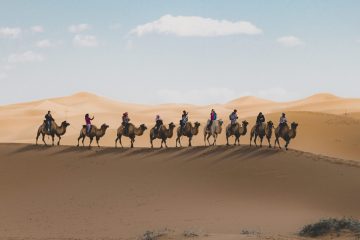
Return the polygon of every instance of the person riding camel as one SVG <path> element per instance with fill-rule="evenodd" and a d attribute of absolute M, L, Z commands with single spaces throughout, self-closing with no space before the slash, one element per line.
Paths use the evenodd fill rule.
<path fill-rule="evenodd" d="M 155 121 L 156 123 L 154 131 L 154 137 L 156 137 L 158 133 L 160 128 L 163 124 L 163 120 L 161 119 L 160 115 L 156 115 Z"/>
<path fill-rule="evenodd" d="M 280 117 L 279 124 L 279 132 L 281 132 L 281 131 L 287 124 L 287 119 L 285 113 L 282 113 L 282 116 Z"/>
<path fill-rule="evenodd" d="M 122 124 L 124 127 L 124 134 L 128 134 L 129 127 L 129 123 L 130 119 L 128 115 L 128 112 L 124 112 L 126 113 L 123 113 L 122 120 Z"/>
<path fill-rule="evenodd" d="M 86 128 L 86 134 L 89 134 L 91 130 L 91 121 L 94 120 L 94 116 L 91 118 L 90 119 L 88 112 L 85 116 Z"/>
<path fill-rule="evenodd" d="M 187 113 L 184 109 L 180 122 L 180 131 L 182 135 L 183 132 L 185 127 L 187 122 L 188 122 L 188 111 Z"/>
<path fill-rule="evenodd" d="M 45 116 L 45 123 L 46 129 L 49 133 L 51 130 L 51 126 L 53 121 L 55 121 L 52 116 L 51 113 L 50 109 L 47 114 Z"/>
<path fill-rule="evenodd" d="M 229 116 L 229 118 L 231 122 L 231 126 L 234 127 L 236 124 L 238 118 L 237 111 L 235 108 L 234 110 Z"/>
<path fill-rule="evenodd" d="M 213 121 L 215 121 L 217 119 L 217 115 L 214 109 L 212 109 L 211 112 L 210 117 L 210 121 L 208 122 L 207 129 L 210 130 L 211 125 L 212 127 Z"/>
<path fill-rule="evenodd" d="M 265 122 L 265 118 L 263 114 L 261 113 L 263 112 L 260 112 L 257 117 L 256 122 L 256 132 L 260 131 L 259 130 L 259 127 Z"/>

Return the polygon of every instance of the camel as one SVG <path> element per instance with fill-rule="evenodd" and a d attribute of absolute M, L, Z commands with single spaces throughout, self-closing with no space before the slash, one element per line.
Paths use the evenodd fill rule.
<path fill-rule="evenodd" d="M 179 141 L 180 148 L 182 146 L 181 143 L 180 138 L 181 140 L 181 136 L 185 136 L 189 138 L 189 147 L 192 146 L 191 143 L 192 137 L 198 134 L 199 130 L 200 123 L 199 122 L 195 122 L 193 127 L 191 122 L 188 122 L 185 127 L 184 126 L 183 132 L 179 132 L 181 131 L 181 126 L 178 127 L 177 131 L 176 148 Z"/>
<path fill-rule="evenodd" d="M 52 146 L 54 146 L 54 140 L 55 134 L 59 139 L 57 145 L 60 145 L 61 136 L 65 134 L 66 132 L 67 127 L 70 125 L 67 121 L 63 121 L 60 126 L 60 127 L 54 122 L 53 121 L 50 128 L 50 132 L 46 129 L 46 125 L 45 120 L 42 125 L 38 128 L 37 136 L 36 137 L 36 145 L 38 145 L 38 139 L 41 133 L 42 135 L 42 140 L 46 146 L 47 144 L 45 141 L 45 135 L 48 135 L 52 137 Z"/>
<path fill-rule="evenodd" d="M 89 147 L 91 147 L 91 144 L 93 140 L 95 137 L 98 147 L 100 147 L 99 143 L 99 139 L 104 136 L 109 125 L 105 124 L 102 124 L 100 129 L 99 130 L 96 126 L 92 125 L 89 133 L 87 135 L 86 130 L 86 125 L 83 125 L 83 126 L 80 132 L 80 136 L 78 138 L 78 145 L 77 145 L 79 148 L 79 141 L 82 137 L 82 143 L 84 147 L 84 143 L 85 137 L 89 137 L 90 138 L 90 142 Z"/>
<path fill-rule="evenodd" d="M 221 134 L 222 130 L 222 126 L 223 122 L 220 118 L 219 120 L 214 120 L 211 126 L 210 125 L 210 129 L 207 128 L 208 124 L 207 124 L 204 129 L 204 143 L 206 147 L 206 140 L 207 140 L 209 145 L 216 145 L 216 140 L 218 135 Z M 210 144 L 209 138 L 212 136 L 214 139 L 214 140 L 213 144 Z M 209 123 L 210 120 L 208 120 L 208 123 Z"/>
<path fill-rule="evenodd" d="M 239 146 L 240 144 L 240 136 L 242 135 L 246 135 L 247 131 L 247 127 L 248 123 L 245 119 L 243 122 L 242 120 L 242 125 L 241 127 L 239 123 L 234 124 L 236 125 L 234 126 L 232 126 L 231 123 L 227 126 L 226 131 L 226 136 L 227 144 L 229 147 L 229 143 L 228 138 L 233 135 L 235 136 L 235 140 L 234 144 L 235 146 L 237 141 Z"/>
<path fill-rule="evenodd" d="M 271 148 L 271 146 L 270 139 L 271 139 L 274 126 L 272 121 L 269 121 L 265 124 L 261 124 L 263 125 L 259 126 L 258 131 L 256 131 L 256 124 L 251 130 L 250 141 L 250 145 L 251 147 L 253 136 L 254 138 L 254 142 L 257 147 L 257 143 L 256 141 L 258 136 L 260 139 L 260 147 L 262 147 L 262 142 L 265 135 L 267 139 L 269 144 L 269 148 Z"/>
<path fill-rule="evenodd" d="M 129 137 L 131 142 L 131 148 L 133 148 L 133 144 L 135 140 L 135 136 L 139 136 L 143 135 L 143 134 L 147 128 L 145 125 L 146 124 L 141 124 L 138 128 L 136 127 L 131 123 L 129 123 L 128 129 L 128 133 L 124 134 L 125 128 L 122 124 L 117 130 L 117 137 L 115 140 L 115 146 L 116 148 L 118 139 L 121 146 L 122 147 L 123 147 L 121 139 L 123 135 L 124 136 Z"/>
<path fill-rule="evenodd" d="M 151 148 L 153 148 L 153 140 L 157 138 L 162 140 L 161 143 L 161 148 L 163 148 L 163 143 L 165 143 L 165 147 L 167 148 L 168 147 L 166 141 L 167 138 L 172 138 L 174 129 L 175 127 L 175 125 L 172 121 L 169 125 L 169 126 L 168 130 L 165 125 L 160 126 L 159 130 L 156 136 L 154 136 L 155 127 L 153 127 L 150 131 L 150 138 Z"/>
<path fill-rule="evenodd" d="M 274 148 L 276 147 L 276 143 L 278 143 L 279 148 L 281 149 L 279 142 L 279 138 L 283 138 L 286 142 L 285 147 L 286 150 L 288 150 L 288 146 L 290 142 L 290 140 L 296 137 L 296 132 L 298 125 L 299 124 L 294 122 L 292 123 L 291 124 L 291 128 L 289 129 L 288 125 L 284 126 L 281 131 L 282 132 L 279 132 L 280 128 L 279 125 L 275 130 L 275 134 L 276 140 L 275 138 Z"/>

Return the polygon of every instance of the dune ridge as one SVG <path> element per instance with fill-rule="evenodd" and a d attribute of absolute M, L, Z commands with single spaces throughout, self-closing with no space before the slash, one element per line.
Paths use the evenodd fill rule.
<path fill-rule="evenodd" d="M 26 103 L 0 106 L 0 129 L 2 133 L 0 137 L 0 142 L 34 143 L 37 128 L 42 122 L 43 117 L 47 110 L 52 110 L 55 120 L 59 123 L 65 120 L 71 123 L 67 133 L 63 138 L 63 143 L 69 145 L 75 145 L 81 127 L 84 121 L 83 119 L 85 112 L 95 116 L 94 124 L 98 126 L 106 122 L 110 127 L 106 135 L 100 142 L 105 146 L 114 146 L 116 130 L 121 122 L 121 114 L 126 111 L 130 113 L 130 117 L 135 126 L 144 123 L 150 128 L 154 125 L 154 118 L 156 114 L 160 114 L 166 124 L 173 121 L 177 126 L 182 110 L 187 110 L 190 114 L 190 121 L 198 121 L 202 124 L 199 135 L 194 137 L 193 145 L 203 145 L 203 127 L 207 120 L 211 108 L 215 108 L 219 117 L 224 120 L 224 128 L 228 123 L 228 116 L 234 108 L 238 109 L 240 121 L 245 119 L 250 122 L 249 129 L 254 125 L 255 117 L 259 111 L 264 112 L 267 120 L 271 120 L 277 125 L 281 112 L 287 112 L 289 121 L 295 121 L 299 123 L 298 134 L 297 138 L 290 144 L 290 148 L 353 160 L 360 160 L 360 149 L 359 145 L 360 133 L 353 129 L 358 129 L 360 116 L 360 99 L 352 99 L 342 98 L 329 94 L 317 94 L 304 99 L 288 102 L 274 102 L 249 96 L 236 99 L 224 104 L 206 105 L 206 106 L 174 104 L 146 105 L 126 103 L 120 102 L 90 93 L 82 92 L 70 96 L 53 98 Z M 136 138 L 135 147 L 149 147 L 149 141 L 148 130 L 143 136 Z M 240 139 L 242 144 L 249 144 L 249 133 Z M 218 144 L 225 144 L 224 131 L 219 138 Z M 169 142 L 169 146 L 175 146 L 175 136 Z M 125 146 L 128 140 L 124 138 Z M 183 139 L 184 144 L 187 139 Z"/>

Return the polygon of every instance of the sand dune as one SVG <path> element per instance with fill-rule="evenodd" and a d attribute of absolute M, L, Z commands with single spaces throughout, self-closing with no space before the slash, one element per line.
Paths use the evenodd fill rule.
<path fill-rule="evenodd" d="M 291 143 L 290 148 L 337 157 L 356 160 L 360 160 L 360 152 L 359 148 L 360 132 L 355 130 L 360 128 L 360 99 L 349 99 L 341 98 L 328 94 L 318 94 L 305 99 L 286 103 L 275 102 L 253 97 L 245 97 L 237 99 L 225 104 L 219 104 L 204 106 L 176 104 L 148 105 L 133 104 L 119 102 L 89 93 L 78 93 L 71 96 L 10 105 L 0 107 L 0 142 L 34 143 L 37 128 L 42 122 L 43 116 L 50 108 L 58 123 L 64 120 L 72 123 L 63 139 L 63 144 L 75 145 L 81 127 L 84 121 L 83 116 L 87 112 L 95 116 L 94 124 L 99 126 L 103 123 L 109 124 L 110 128 L 107 134 L 100 142 L 106 146 L 113 146 L 117 127 L 119 126 L 122 112 L 128 111 L 133 123 L 137 125 L 144 123 L 149 127 L 154 126 L 154 116 L 159 113 L 163 118 L 165 123 L 173 122 L 178 125 L 178 121 L 182 110 L 185 109 L 190 112 L 190 121 L 198 121 L 202 124 L 199 135 L 194 138 L 194 145 L 203 145 L 203 127 L 206 122 L 211 108 L 215 108 L 219 115 L 225 122 L 225 127 L 228 123 L 228 116 L 233 108 L 238 108 L 240 120 L 247 119 L 250 123 L 250 128 L 254 123 L 255 115 L 260 111 L 266 114 L 267 120 L 272 120 L 277 124 L 280 113 L 284 111 L 288 113 L 289 120 L 299 122 L 298 137 Z M 137 138 L 135 145 L 139 147 L 149 147 L 149 130 L 142 136 Z M 249 144 L 249 135 L 240 139 L 243 144 Z M 225 144 L 225 137 L 223 133 L 219 139 L 218 144 Z M 169 146 L 175 146 L 175 138 L 169 140 Z M 124 139 L 125 145 L 129 142 Z"/>
<path fill-rule="evenodd" d="M 59 147 L 55 148 L 20 144 L 0 144 L 0 236 L 5 239 L 47 239 L 51 238 L 102 239 L 136 239 L 147 230 L 159 230 L 167 228 L 171 235 L 178 236 L 185 231 L 190 230 L 201 233 L 202 239 L 252 239 L 251 236 L 240 235 L 243 229 L 258 231 L 264 236 L 287 236 L 286 240 L 297 238 L 295 234 L 303 225 L 317 220 L 323 217 L 337 217 L 350 216 L 359 218 L 360 208 L 360 172 L 359 163 L 330 158 L 292 150 L 287 152 L 271 149 L 257 149 L 246 146 L 236 147 L 221 146 L 208 148 L 202 147 L 175 149 L 123 149 L 105 148 L 100 150 L 71 147 Z M 254 239 L 263 239 L 255 236 Z"/>

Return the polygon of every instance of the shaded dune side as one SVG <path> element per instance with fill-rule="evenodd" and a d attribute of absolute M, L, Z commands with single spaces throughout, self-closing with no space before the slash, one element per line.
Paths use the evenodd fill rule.
<path fill-rule="evenodd" d="M 291 150 L 287 152 L 271 149 L 251 148 L 247 146 L 233 147 L 199 147 L 175 149 L 115 149 L 111 148 L 93 149 L 70 147 L 47 147 L 18 144 L 0 144 L 0 187 L 2 194 L 0 201 L 0 236 L 46 238 L 56 237 L 109 238 L 135 239 L 146 230 L 167 227 L 172 229 L 185 230 L 191 228 L 198 228 L 210 233 L 239 234 L 242 228 L 259 229 L 264 232 L 289 233 L 295 232 L 303 225 L 323 217 L 337 217 L 350 216 L 359 218 L 360 208 L 360 169 L 357 163 Z"/>

